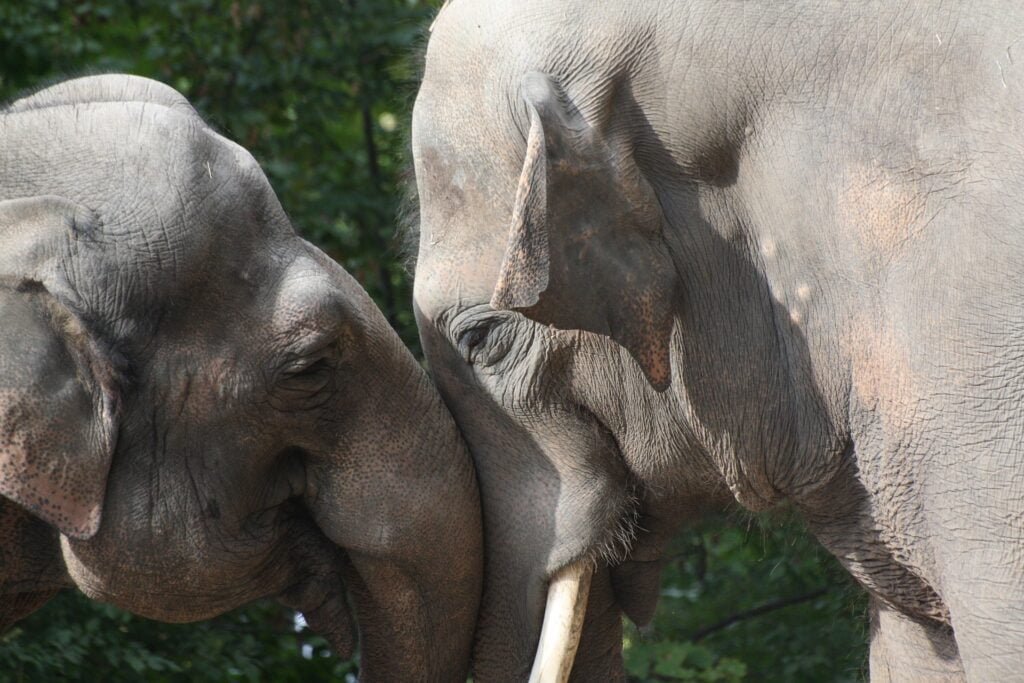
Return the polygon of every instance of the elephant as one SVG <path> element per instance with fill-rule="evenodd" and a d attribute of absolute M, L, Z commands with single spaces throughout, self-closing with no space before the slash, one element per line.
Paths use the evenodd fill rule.
<path fill-rule="evenodd" d="M 171 622 L 202 620 L 256 599 L 271 598 L 299 611 L 342 658 L 351 655 L 358 634 L 362 680 L 465 681 L 482 581 L 482 535 L 478 492 L 471 458 L 440 395 L 367 294 L 345 270 L 296 233 L 254 157 L 207 125 L 183 95 L 163 84 L 135 76 L 110 74 L 65 81 L 13 102 L 0 112 L 0 599 L 0 628 L 33 611 L 65 586 L 145 617 Z"/>
<path fill-rule="evenodd" d="M 418 209 L 414 298 L 421 339 L 433 376 L 467 440 L 480 481 L 487 563 L 473 666 L 478 681 L 622 680 L 621 615 L 643 625 L 653 615 L 666 543 L 679 528 L 706 511 L 737 505 L 753 512 L 790 504 L 870 596 L 870 670 L 873 680 L 1018 680 L 1024 656 L 1024 357 L 1024 224 L 1024 57 L 1020 56 L 1024 9 L 1009 1 L 892 3 L 536 0 L 452 0 L 442 9 L 431 30 L 411 127 Z"/>

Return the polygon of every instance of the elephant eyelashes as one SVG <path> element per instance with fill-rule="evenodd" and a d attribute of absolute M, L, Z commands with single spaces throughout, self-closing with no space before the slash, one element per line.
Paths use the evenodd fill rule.
<path fill-rule="evenodd" d="M 291 401 L 295 401 L 301 408 L 308 409 L 318 407 L 330 399 L 333 392 L 337 372 L 335 364 L 331 358 L 324 356 L 300 367 L 287 371 L 280 380 L 279 389 Z"/>
<path fill-rule="evenodd" d="M 457 346 L 461 355 L 471 365 L 477 364 L 481 360 L 482 352 L 486 344 L 490 329 L 490 325 L 483 325 L 474 327 L 459 334 L 457 340 Z"/>
<path fill-rule="evenodd" d="M 504 321 L 485 320 L 455 334 L 456 346 L 460 354 L 468 364 L 479 367 L 486 367 L 495 365 L 506 357 L 511 347 L 511 339 L 506 327 L 498 323 Z"/>
<path fill-rule="evenodd" d="M 285 376 L 284 382 L 299 383 L 303 383 L 311 385 L 319 384 L 330 379 L 334 372 L 333 363 L 326 357 L 322 357 L 299 368 L 289 371 Z"/>

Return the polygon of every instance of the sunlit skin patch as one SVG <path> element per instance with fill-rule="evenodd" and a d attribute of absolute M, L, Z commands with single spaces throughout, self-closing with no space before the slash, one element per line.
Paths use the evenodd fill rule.
<path fill-rule="evenodd" d="M 907 350 L 900 343 L 892 328 L 862 315 L 849 326 L 851 332 L 845 344 L 846 352 L 850 358 L 853 389 L 865 408 L 878 414 L 887 434 L 897 434 L 914 426 L 917 407 L 921 400 L 915 389 L 915 384 Z"/>
<path fill-rule="evenodd" d="M 849 170 L 838 199 L 837 212 L 840 220 L 853 228 L 859 242 L 880 266 L 898 257 L 921 232 L 927 223 L 924 219 L 926 206 L 925 195 L 918 181 L 910 176 L 895 174 L 878 166 L 862 165 Z"/>

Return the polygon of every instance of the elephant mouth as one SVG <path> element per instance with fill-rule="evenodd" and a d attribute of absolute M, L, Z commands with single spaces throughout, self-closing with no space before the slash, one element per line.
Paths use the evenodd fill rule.
<path fill-rule="evenodd" d="M 344 549 L 333 544 L 320 530 L 304 508 L 295 500 L 285 506 L 293 520 L 293 533 L 306 539 L 286 549 L 294 574 L 289 586 L 275 597 L 279 603 L 302 614 L 307 626 L 326 640 L 336 656 L 342 659 L 350 658 L 354 654 L 356 638 L 356 623 L 349 606 L 350 599 L 345 587 L 349 585 L 346 574 L 352 573 L 352 565 Z"/>
<path fill-rule="evenodd" d="M 640 525 L 639 498 L 634 494 L 629 494 L 621 512 L 609 527 L 602 542 L 598 543 L 588 555 L 595 563 L 599 562 L 611 567 L 627 561 L 640 531 Z"/>
<path fill-rule="evenodd" d="M 186 623 L 213 618 L 248 603 L 267 598 L 302 613 L 309 628 L 326 639 L 338 657 L 350 657 L 355 648 L 355 625 L 348 604 L 344 572 L 349 563 L 346 553 L 327 538 L 297 501 L 288 501 L 247 529 L 253 535 L 243 543 L 226 545 L 213 537 L 204 538 L 202 549 L 188 554 L 150 553 L 134 555 L 135 562 L 126 562 L 124 554 L 111 551 L 117 541 L 102 536 L 85 542 L 61 536 L 61 546 L 65 566 L 72 583 L 87 597 L 109 603 L 143 617 L 171 623 Z"/>
<path fill-rule="evenodd" d="M 622 517 L 619 525 L 612 530 L 608 541 L 593 551 L 561 568 L 549 580 L 540 635 L 528 683 L 564 683 L 569 680 L 580 644 L 589 598 L 591 581 L 595 573 L 631 564 L 627 557 L 638 528 L 638 516 L 635 512 L 637 506 L 630 506 L 631 513 Z M 625 605 L 634 601 L 628 592 L 613 582 L 612 590 L 615 605 L 635 621 L 637 617 Z"/>
<path fill-rule="evenodd" d="M 339 659 L 350 659 L 354 654 L 356 638 L 353 619 L 346 602 L 342 597 L 335 595 L 312 609 L 300 610 L 310 628 L 324 638 Z"/>

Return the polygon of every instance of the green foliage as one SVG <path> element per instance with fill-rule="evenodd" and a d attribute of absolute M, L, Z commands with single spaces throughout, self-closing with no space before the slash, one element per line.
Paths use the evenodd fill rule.
<path fill-rule="evenodd" d="M 322 639 L 305 630 L 296 633 L 292 612 L 269 603 L 256 605 L 204 623 L 169 625 L 138 618 L 106 605 L 94 603 L 77 594 L 68 592 L 0 637 L 0 680 L 33 683 L 39 681 L 149 681 L 162 683 L 274 681 L 284 683 L 301 683 L 312 680 L 344 680 L 356 671 L 355 664 L 332 657 Z"/>
<path fill-rule="evenodd" d="M 410 307 L 411 293 L 396 235 L 408 118 L 415 89 L 414 46 L 432 10 L 429 3 L 415 0 L 87 0 L 0 0 L 0 102 L 71 75 L 123 71 L 158 79 L 185 93 L 206 119 L 257 157 L 297 228 L 338 260 L 363 284 L 410 347 L 419 344 Z M 0 638 L 0 681 L 261 681 L 340 680 L 355 667 L 330 655 L 321 639 L 307 632 L 295 634 L 290 612 L 271 604 L 253 606 L 212 621 L 191 625 L 164 625 L 138 618 L 67 592 Z"/>
<path fill-rule="evenodd" d="M 658 642 L 638 642 L 628 634 L 624 641 L 625 660 L 628 673 L 631 677 L 642 680 L 695 681 L 720 682 L 731 683 L 743 680 L 747 672 L 747 666 L 741 661 L 730 658 L 716 658 L 712 651 L 702 646 L 689 642 L 662 641 Z"/>
<path fill-rule="evenodd" d="M 336 258 L 366 287 L 410 347 L 418 344 L 410 304 L 410 288 L 396 236 L 409 114 L 415 88 L 415 52 L 433 3 L 415 0 L 0 0 L 0 101 L 66 76 L 93 72 L 124 71 L 159 79 L 182 91 L 209 121 L 250 150 L 261 163 L 297 228 Z M 864 599 L 833 561 L 795 524 L 767 520 L 745 527 L 717 519 L 680 535 L 665 573 L 662 599 L 652 626 L 641 633 L 628 624 L 624 647 L 630 677 L 640 681 L 860 681 L 865 655 Z M 330 655 L 322 640 L 306 631 L 295 633 L 291 612 L 271 604 L 256 605 L 198 625 L 166 625 L 144 620 L 68 592 L 0 638 L 0 681 L 278 681 L 341 680 L 355 675 L 355 666 Z"/>
<path fill-rule="evenodd" d="M 627 623 L 624 650 L 629 675 L 637 681 L 723 681 L 850 682 L 863 680 L 866 660 L 866 599 L 839 564 L 813 540 L 796 520 L 780 521 L 778 514 L 751 520 L 745 525 L 716 517 L 683 532 L 673 543 L 668 564 L 663 575 L 661 597 L 653 623 L 642 632 Z"/>
<path fill-rule="evenodd" d="M 69 75 L 120 70 L 161 80 L 181 91 L 211 123 L 250 150 L 262 165 L 297 228 L 342 263 L 364 285 L 408 344 L 415 347 L 418 341 L 410 306 L 411 294 L 396 233 L 409 113 L 415 91 L 414 46 L 433 10 L 428 2 L 413 0 L 233 0 L 94 0 L 89 2 L 62 0 L 0 1 L 0 100 Z"/>

